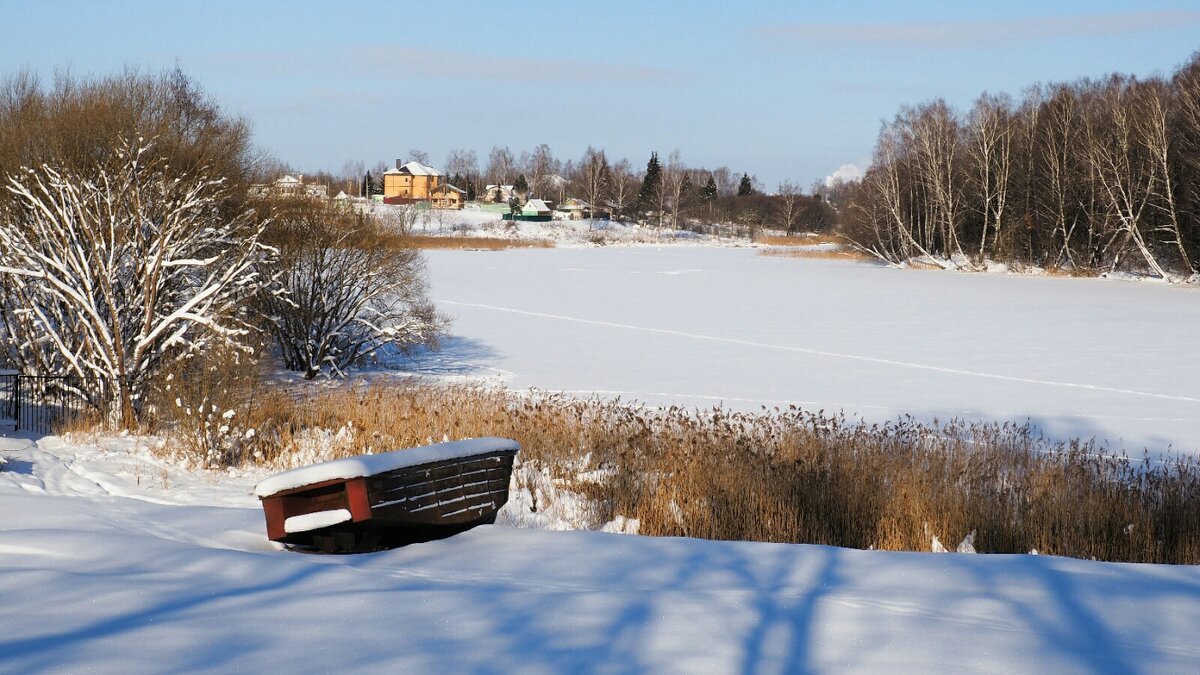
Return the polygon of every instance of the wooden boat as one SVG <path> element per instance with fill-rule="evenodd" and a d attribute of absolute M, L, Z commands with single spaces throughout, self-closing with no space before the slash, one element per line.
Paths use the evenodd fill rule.
<path fill-rule="evenodd" d="M 331 552 L 357 552 L 446 537 L 483 523 L 494 523 L 498 509 L 507 502 L 512 465 L 520 444 L 513 440 L 491 437 L 435 444 L 381 454 L 352 457 L 304 467 L 272 476 L 255 486 L 265 512 L 268 538 L 288 545 Z"/>

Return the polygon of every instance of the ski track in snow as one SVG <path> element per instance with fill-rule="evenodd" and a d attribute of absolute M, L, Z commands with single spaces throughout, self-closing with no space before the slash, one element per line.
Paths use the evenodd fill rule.
<path fill-rule="evenodd" d="M 1151 392 L 1089 384 L 1048 380 L 946 367 L 810 348 L 715 336 L 668 329 L 596 320 L 483 304 L 437 299 L 438 303 L 561 321 L 701 340 L 862 362 L 969 377 L 1043 386 L 1067 388 L 1191 403 L 1200 403 L 1200 398 Z"/>

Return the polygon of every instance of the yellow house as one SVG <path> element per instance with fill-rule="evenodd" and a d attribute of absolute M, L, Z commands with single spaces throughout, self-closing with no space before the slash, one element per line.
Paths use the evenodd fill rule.
<path fill-rule="evenodd" d="M 430 199 L 434 188 L 441 184 L 444 174 L 433 168 L 414 161 L 400 166 L 398 161 L 397 168 L 390 169 L 383 174 L 385 199 L 396 198 L 407 200 L 425 200 Z"/>
<path fill-rule="evenodd" d="M 462 209 L 466 198 L 466 191 L 447 183 L 444 183 L 431 190 L 431 207 L 441 209 Z"/>

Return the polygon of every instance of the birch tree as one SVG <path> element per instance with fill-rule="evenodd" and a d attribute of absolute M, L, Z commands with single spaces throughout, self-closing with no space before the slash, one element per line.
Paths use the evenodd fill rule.
<path fill-rule="evenodd" d="M 972 161 L 976 190 L 982 225 L 977 257 L 982 262 L 988 250 L 988 229 L 993 233 L 993 251 L 1001 235 L 1009 192 L 1008 185 L 1012 170 L 1012 138 L 1011 105 L 1006 97 L 984 94 L 976 103 L 968 118 L 970 134 L 967 151 Z"/>
<path fill-rule="evenodd" d="M 585 197 L 593 210 L 597 208 L 608 188 L 610 168 L 604 150 L 597 150 L 589 145 L 582 158 L 579 166 L 580 182 Z"/>
<path fill-rule="evenodd" d="M 260 242 L 262 228 L 251 224 L 249 212 L 230 219 L 221 215 L 220 204 L 225 196 L 222 181 L 196 176 L 170 177 L 163 162 L 151 159 L 151 144 L 119 144 L 116 169 L 99 169 L 92 175 L 45 166 L 8 176 L 5 188 L 13 199 L 0 226 L 0 281 L 4 289 L 1 339 L 10 359 L 28 372 L 74 375 L 98 381 L 112 421 L 130 426 L 147 383 L 171 359 L 203 350 L 215 339 L 246 350 L 253 319 L 245 302 L 267 283 L 260 271 L 272 252 Z"/>
<path fill-rule="evenodd" d="M 636 203 L 638 187 L 638 179 L 628 160 L 622 159 L 611 167 L 608 193 L 611 198 L 614 218 L 621 219 L 631 207 Z M 593 204 L 594 209 L 600 205 Z"/>
<path fill-rule="evenodd" d="M 789 181 L 780 182 L 778 187 L 779 203 L 776 212 L 779 224 L 789 235 L 793 233 L 800 211 L 800 191 L 796 184 Z"/>
<path fill-rule="evenodd" d="M 691 183 L 686 167 L 682 163 L 679 151 L 675 150 L 671 153 L 663 175 L 663 181 L 661 195 L 663 207 L 670 206 L 672 229 L 679 229 L 679 217 L 687 191 Z"/>
<path fill-rule="evenodd" d="M 1145 230 L 1155 186 L 1160 179 L 1157 166 L 1141 148 L 1143 119 L 1139 103 L 1139 92 L 1128 79 L 1114 76 L 1100 88 L 1095 99 L 1099 107 L 1088 119 L 1085 127 L 1088 139 L 1089 158 L 1094 168 L 1109 214 L 1118 225 L 1109 244 L 1119 246 L 1110 266 L 1114 269 L 1120 264 L 1121 238 L 1138 253 L 1152 272 L 1161 278 L 1170 278 L 1157 258 Z"/>

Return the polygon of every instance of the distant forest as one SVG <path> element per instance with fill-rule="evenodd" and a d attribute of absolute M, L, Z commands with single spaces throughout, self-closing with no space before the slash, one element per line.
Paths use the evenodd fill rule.
<path fill-rule="evenodd" d="M 884 123 L 865 177 L 839 194 L 842 233 L 881 259 L 896 263 L 923 258 L 970 269 L 992 260 L 1086 274 L 1122 270 L 1173 279 L 1195 276 L 1200 262 L 1200 51 L 1170 76 L 1141 79 L 1124 75 L 1068 83 L 1031 86 L 1018 101 L 1006 95 L 983 94 L 965 115 L 940 99 L 901 110 L 890 123 Z"/>

